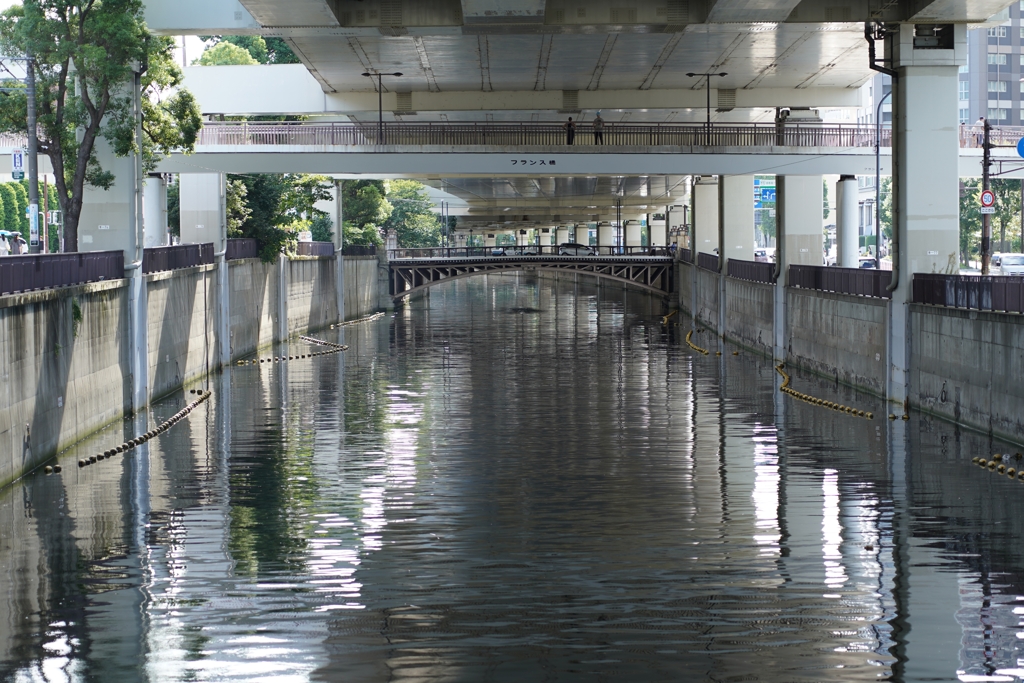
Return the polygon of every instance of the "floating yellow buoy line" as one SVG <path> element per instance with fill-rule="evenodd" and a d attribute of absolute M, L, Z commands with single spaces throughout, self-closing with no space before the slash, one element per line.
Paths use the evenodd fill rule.
<path fill-rule="evenodd" d="M 154 429 L 138 437 L 129 440 L 113 449 L 107 450 L 99 454 L 78 461 L 78 466 L 81 468 L 129 451 L 168 430 L 178 422 L 186 417 L 198 406 L 211 397 L 211 392 L 193 388 L 189 393 L 198 394 L 199 398 L 188 405 L 166 421 Z M 59 472 L 59 466 L 55 466 L 52 471 Z"/>
<path fill-rule="evenodd" d="M 1004 461 L 1004 458 L 1009 458 L 1010 454 L 1001 454 L 997 453 L 993 455 L 991 460 L 976 457 L 972 459 L 971 463 L 983 468 L 1001 475 L 1005 474 L 1009 478 L 1024 482 L 1024 468 L 1019 469 L 1012 467 L 1008 467 Z M 1024 454 L 1017 452 L 1013 456 L 1019 464 Z"/>
<path fill-rule="evenodd" d="M 678 310 L 673 310 L 668 314 L 664 316 L 663 317 L 662 324 L 668 324 L 669 319 L 671 318 L 678 313 Z"/>
<path fill-rule="evenodd" d="M 381 312 L 361 318 L 345 322 L 330 325 L 331 330 L 337 327 L 341 327 L 353 325 L 376 320 L 385 316 L 385 312 Z"/>
<path fill-rule="evenodd" d="M 690 330 L 687 334 L 685 339 L 687 344 L 694 350 L 704 355 L 709 355 L 709 351 L 694 344 L 691 340 L 693 334 L 693 330 Z"/>
<path fill-rule="evenodd" d="M 798 392 L 793 389 L 789 386 L 791 379 L 789 375 L 783 368 L 783 364 L 778 364 L 776 369 L 784 380 L 780 388 L 780 390 L 798 399 L 809 403 L 852 415 L 869 419 L 873 419 L 873 413 L 860 410 Z"/>
<path fill-rule="evenodd" d="M 263 359 L 239 360 L 236 364 L 240 366 L 251 364 L 271 363 L 310 358 L 328 355 L 347 350 L 348 346 L 302 336 L 299 336 L 301 340 L 311 343 L 328 347 L 329 350 L 315 353 L 286 356 L 271 357 Z"/>

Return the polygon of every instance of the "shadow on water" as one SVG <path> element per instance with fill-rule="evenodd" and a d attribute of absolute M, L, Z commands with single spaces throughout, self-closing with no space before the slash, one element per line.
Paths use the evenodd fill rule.
<path fill-rule="evenodd" d="M 120 428 L 107 430 L 64 456 L 63 474 L 30 476 L 0 496 L 0 677 L 4 680 L 448 680 L 747 680 L 754 681 L 1019 679 L 1018 595 L 1024 595 L 1024 484 L 971 464 L 971 458 L 1009 447 L 930 418 L 869 421 L 830 411 L 781 395 L 772 363 L 745 351 L 706 356 L 692 352 L 683 340 L 689 320 L 664 321 L 661 301 L 581 279 L 558 282 L 522 274 L 468 278 L 440 286 L 382 319 L 316 335 L 351 347 L 347 353 L 232 369 L 211 381 L 214 398 L 141 451 L 79 470 L 73 460 L 119 440 Z M 793 383 L 818 396 L 883 413 L 877 399 L 795 372 Z M 157 424 L 188 400 L 178 393 L 152 407 Z M 274 355 L 304 354 L 309 348 L 296 342 Z"/>

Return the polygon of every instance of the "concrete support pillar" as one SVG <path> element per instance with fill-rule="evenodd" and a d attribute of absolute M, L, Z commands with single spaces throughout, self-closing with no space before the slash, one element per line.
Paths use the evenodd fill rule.
<path fill-rule="evenodd" d="M 167 197 L 167 182 L 164 176 L 158 174 L 147 177 L 143 185 L 145 219 L 144 224 L 144 247 L 148 248 L 169 245 Z"/>
<path fill-rule="evenodd" d="M 795 264 L 819 266 L 823 264 L 823 247 L 824 243 L 823 230 L 823 178 L 819 175 L 812 176 L 779 176 L 784 179 L 781 185 L 777 182 L 777 224 L 784 224 L 785 258 L 782 262 L 785 267 Z M 781 199 L 783 192 L 787 193 L 785 199 Z"/>
<path fill-rule="evenodd" d="M 704 253 L 713 254 L 718 247 L 719 223 L 719 201 L 718 197 L 719 189 L 717 179 L 710 177 L 704 177 L 693 186 L 692 203 L 693 248 L 695 252 L 694 258 L 696 261 L 696 253 Z"/>
<path fill-rule="evenodd" d="M 496 246 L 496 233 L 491 232 L 485 234 L 485 246 L 489 248 Z"/>
<path fill-rule="evenodd" d="M 638 247 L 642 246 L 642 237 L 643 227 L 641 224 L 641 219 L 637 218 L 627 220 L 624 231 L 625 241 L 625 246 L 630 247 Z"/>
<path fill-rule="evenodd" d="M 856 269 L 859 265 L 859 218 L 858 189 L 856 177 L 852 175 L 842 175 L 837 183 L 836 190 L 836 197 L 837 219 L 836 223 L 837 243 L 837 266 Z"/>
<path fill-rule="evenodd" d="M 650 228 L 650 246 L 655 247 L 662 247 L 667 246 L 668 242 L 667 230 L 668 224 L 668 213 L 663 220 L 652 219 L 649 224 Z"/>
<path fill-rule="evenodd" d="M 609 222 L 601 221 L 598 226 L 597 244 L 605 249 L 600 253 L 610 253 L 610 248 L 614 246 L 615 242 L 615 233 L 614 226 Z"/>
<path fill-rule="evenodd" d="M 570 241 L 569 234 L 569 230 L 567 226 L 558 226 L 556 230 L 556 244 L 560 244 L 565 243 Z"/>
<path fill-rule="evenodd" d="M 754 193 L 753 176 L 720 176 L 718 189 L 719 211 L 721 271 L 727 273 L 727 260 L 732 259 L 752 261 L 754 257 Z"/>
<path fill-rule="evenodd" d="M 921 25 L 903 24 L 887 42 L 886 50 L 898 75 L 893 84 L 893 199 L 894 213 L 893 276 L 895 284 L 890 304 L 888 400 L 906 406 L 909 396 L 910 364 L 910 328 L 909 305 L 912 300 L 913 273 L 957 273 L 959 268 L 958 118 L 956 113 L 958 66 L 967 63 L 966 25 L 951 24 L 953 49 L 914 49 L 915 31 L 923 29 Z"/>

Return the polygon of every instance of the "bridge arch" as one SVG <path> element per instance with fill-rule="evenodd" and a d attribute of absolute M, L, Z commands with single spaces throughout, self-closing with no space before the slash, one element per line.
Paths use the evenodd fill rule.
<path fill-rule="evenodd" d="M 590 275 L 659 295 L 668 295 L 673 291 L 674 263 L 670 257 L 580 257 L 534 256 L 530 257 L 399 259 L 390 261 L 389 294 L 396 300 L 421 292 L 435 285 L 463 278 L 492 273 L 542 271 Z"/>

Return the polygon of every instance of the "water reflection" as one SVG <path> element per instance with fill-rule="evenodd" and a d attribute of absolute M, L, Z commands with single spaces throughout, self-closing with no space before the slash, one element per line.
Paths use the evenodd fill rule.
<path fill-rule="evenodd" d="M 852 419 L 782 397 L 770 362 L 749 354 L 697 357 L 680 341 L 685 328 L 662 326 L 660 301 L 584 280 L 544 281 L 527 275 L 471 278 L 444 285 L 385 319 L 336 332 L 351 348 L 345 355 L 234 369 L 213 381 L 214 399 L 139 452 L 87 468 L 28 477 L 0 494 L 0 678 L 17 681 L 166 680 L 566 680 L 601 677 L 626 680 L 1019 680 L 1024 596 L 1021 484 L 968 465 L 971 457 L 1007 447 L 926 418 L 894 423 Z M 809 392 L 868 407 L 873 400 L 797 371 L 793 382 Z M 66 463 L 124 440 L 125 425 L 104 431 L 66 456 Z M 152 424 L 184 405 L 182 394 L 153 407 Z"/>

